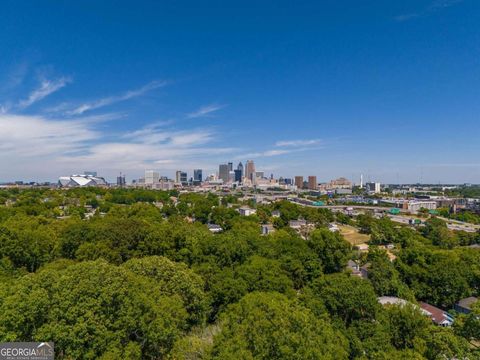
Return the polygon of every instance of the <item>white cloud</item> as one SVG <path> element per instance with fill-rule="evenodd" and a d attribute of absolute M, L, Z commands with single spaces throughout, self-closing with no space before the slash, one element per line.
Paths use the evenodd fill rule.
<path fill-rule="evenodd" d="M 191 113 L 187 114 L 188 119 L 189 118 L 195 118 L 204 117 L 225 107 L 225 105 L 212 104 L 204 106 L 201 107 L 197 110 Z"/>
<path fill-rule="evenodd" d="M 64 87 L 72 80 L 67 77 L 63 77 L 53 80 L 43 79 L 41 82 L 40 87 L 31 92 L 27 99 L 22 100 L 18 103 L 18 107 L 22 109 L 28 107 L 37 102 L 41 100 Z"/>
<path fill-rule="evenodd" d="M 416 18 L 425 17 L 433 14 L 439 11 L 443 10 L 461 3 L 464 0 L 433 0 L 427 8 L 421 11 L 410 13 L 402 14 L 394 17 L 394 20 L 398 22 L 403 22 L 411 20 Z"/>
<path fill-rule="evenodd" d="M 269 157 L 283 155 L 292 152 L 292 150 L 280 149 L 276 149 L 274 150 L 269 150 L 261 152 L 255 152 L 244 154 L 241 155 L 236 157 L 235 159 L 248 159 L 264 157 Z"/>
<path fill-rule="evenodd" d="M 303 140 L 297 140 L 279 141 L 275 143 L 275 146 L 282 147 L 297 147 L 306 146 L 317 145 L 322 141 L 319 139 L 305 139 Z"/>
<path fill-rule="evenodd" d="M 30 116 L 3 114 L 0 117 L 0 157 L 3 159 L 7 158 L 19 160 L 19 158 L 40 158 L 47 155 L 62 153 L 70 153 L 85 150 L 87 142 L 91 141 L 99 137 L 99 133 L 92 129 L 87 122 L 82 120 L 72 121 L 64 121 L 48 120 L 42 117 L 36 116 Z"/>
<path fill-rule="evenodd" d="M 94 110 L 120 102 L 144 95 L 146 93 L 155 89 L 165 86 L 167 83 L 164 81 L 154 81 L 149 83 L 138 89 L 128 91 L 120 95 L 112 96 L 103 98 L 90 102 L 85 103 L 65 112 L 66 115 L 80 115 L 88 111 Z M 69 105 L 63 104 L 53 110 L 59 110 L 64 109 Z"/>
<path fill-rule="evenodd" d="M 216 168 L 215 157 L 230 153 L 236 149 L 214 146 L 216 135 L 212 130 L 200 128 L 188 130 L 176 130 L 157 124 L 126 134 L 110 134 L 102 122 L 115 118 L 116 114 L 109 114 L 65 120 L 57 120 L 39 116 L 0 114 L 0 180 L 30 179 L 41 180 L 53 180 L 62 175 L 94 169 L 103 175 L 113 177 L 120 171 L 140 175 L 145 168 L 159 168 L 162 172 L 179 169 L 189 169 L 202 166 L 205 170 Z M 214 163 L 205 162 L 206 157 Z"/>

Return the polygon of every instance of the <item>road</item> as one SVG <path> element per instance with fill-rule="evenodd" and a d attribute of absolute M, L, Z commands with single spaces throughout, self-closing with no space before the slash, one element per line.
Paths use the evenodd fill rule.
<path fill-rule="evenodd" d="M 380 211 L 385 213 L 394 221 L 398 223 L 406 224 L 408 225 L 411 218 L 407 215 L 399 215 L 387 214 L 391 207 L 370 206 L 358 205 L 333 205 L 317 206 L 291 201 L 294 203 L 303 206 L 317 208 L 324 208 L 329 209 L 333 211 L 338 211 L 343 210 L 348 207 L 354 210 L 367 210 Z M 459 231 L 472 232 L 476 232 L 480 230 L 480 225 L 472 224 L 450 219 L 439 217 L 447 223 L 447 227 L 451 230 Z M 400 213 L 406 213 L 407 211 L 399 208 Z"/>

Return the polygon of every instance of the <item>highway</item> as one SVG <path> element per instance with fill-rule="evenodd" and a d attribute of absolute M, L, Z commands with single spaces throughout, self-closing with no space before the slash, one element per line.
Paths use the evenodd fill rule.
<path fill-rule="evenodd" d="M 388 213 L 391 207 L 370 206 L 364 205 L 332 205 L 318 206 L 307 204 L 302 203 L 295 201 L 291 201 L 291 202 L 302 206 L 316 208 L 324 208 L 329 209 L 333 211 L 339 211 L 347 209 L 345 208 L 350 208 L 354 210 L 363 210 L 380 211 L 386 213 L 389 218 L 398 223 L 409 225 L 409 221 L 413 218 L 407 215 L 394 215 Z M 447 223 L 447 227 L 451 230 L 458 231 L 472 232 L 476 232 L 480 230 L 480 225 L 472 224 L 450 219 L 439 217 Z M 407 211 L 399 208 L 400 213 L 406 213 Z"/>

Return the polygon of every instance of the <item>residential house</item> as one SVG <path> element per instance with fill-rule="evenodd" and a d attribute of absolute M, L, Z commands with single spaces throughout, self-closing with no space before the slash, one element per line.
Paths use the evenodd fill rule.
<path fill-rule="evenodd" d="M 253 209 L 247 206 L 243 206 L 238 209 L 240 215 L 244 216 L 248 216 L 252 215 L 256 213 L 256 209 Z"/>
<path fill-rule="evenodd" d="M 282 215 L 281 214 L 279 210 L 275 210 L 271 212 L 272 216 L 272 217 L 277 218 L 278 218 Z"/>
<path fill-rule="evenodd" d="M 360 268 L 360 276 L 364 279 L 368 279 L 368 273 L 371 266 L 371 265 L 372 264 L 368 263 L 364 265 Z"/>
<path fill-rule="evenodd" d="M 272 224 L 264 224 L 261 226 L 262 234 L 263 235 L 267 235 L 272 233 L 276 230 L 275 229 Z"/>
<path fill-rule="evenodd" d="M 303 227 L 306 227 L 307 225 L 307 221 L 303 219 L 298 219 L 300 220 L 290 220 L 289 223 L 289 227 L 290 227 L 295 230 L 299 230 Z"/>
<path fill-rule="evenodd" d="M 346 269 L 350 271 L 352 276 L 356 276 L 361 277 L 361 273 L 359 264 L 355 261 L 353 260 L 349 260 L 347 263 Z"/>
<path fill-rule="evenodd" d="M 424 302 L 419 302 L 420 308 L 429 313 L 429 316 L 433 322 L 437 325 L 447 327 L 452 325 L 454 321 L 453 317 L 446 312 L 434 306 Z"/>
<path fill-rule="evenodd" d="M 478 297 L 469 297 L 467 298 L 462 299 L 454 305 L 454 309 L 458 312 L 460 313 L 469 314 L 472 310 L 472 305 L 478 301 Z"/>

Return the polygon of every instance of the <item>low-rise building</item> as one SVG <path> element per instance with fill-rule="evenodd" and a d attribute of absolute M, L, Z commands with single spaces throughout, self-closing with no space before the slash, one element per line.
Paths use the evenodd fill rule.
<path fill-rule="evenodd" d="M 252 215 L 256 213 L 256 209 L 253 209 L 247 206 L 243 206 L 238 209 L 240 215 L 244 216 L 248 216 Z"/>
<path fill-rule="evenodd" d="M 471 313 L 472 309 L 472 306 L 478 301 L 478 297 L 470 297 L 459 300 L 454 306 L 455 311 L 462 313 L 467 314 Z"/>
<path fill-rule="evenodd" d="M 421 309 L 422 309 L 429 314 L 428 315 L 435 324 L 441 326 L 447 327 L 453 325 L 454 320 L 452 316 L 446 312 L 434 306 L 424 302 L 420 302 L 419 304 Z"/>
<path fill-rule="evenodd" d="M 261 228 L 262 232 L 262 235 L 268 235 L 276 231 L 273 225 L 271 224 L 262 224 Z"/>
<path fill-rule="evenodd" d="M 356 276 L 361 277 L 361 273 L 359 264 L 355 261 L 353 260 L 349 260 L 347 263 L 346 269 L 350 271 L 352 276 Z"/>
<path fill-rule="evenodd" d="M 298 230 L 302 228 L 307 226 L 307 221 L 303 219 L 298 219 L 300 220 L 290 220 L 289 223 L 289 227 L 295 230 Z"/>

